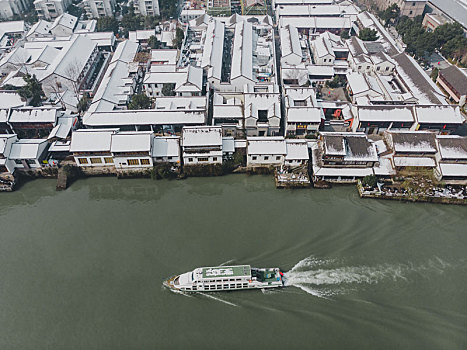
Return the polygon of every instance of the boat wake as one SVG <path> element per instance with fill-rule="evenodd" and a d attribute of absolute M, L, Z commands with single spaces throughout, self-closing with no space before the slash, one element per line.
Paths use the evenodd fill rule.
<path fill-rule="evenodd" d="M 333 267 L 338 263 L 334 260 L 326 260 L 309 257 L 300 261 L 289 271 L 284 274 L 285 286 L 295 286 L 310 294 L 318 297 L 327 298 L 341 294 L 345 294 L 357 289 L 357 285 L 367 284 L 366 285 L 376 284 L 384 280 L 407 280 L 410 274 L 415 273 L 422 273 L 428 271 L 431 273 L 441 273 L 451 265 L 438 258 L 429 261 L 425 264 L 416 266 L 412 264 L 383 264 L 372 266 L 353 266 Z"/>
<path fill-rule="evenodd" d="M 239 307 L 239 305 L 233 303 L 212 295 L 207 293 L 199 293 L 198 291 L 197 295 L 201 295 L 202 296 L 216 301 L 221 302 L 230 306 L 237 307 Z"/>

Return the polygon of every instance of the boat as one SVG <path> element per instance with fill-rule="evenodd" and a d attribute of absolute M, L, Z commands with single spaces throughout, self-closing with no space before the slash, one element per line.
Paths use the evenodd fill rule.
<path fill-rule="evenodd" d="M 193 270 L 173 277 L 166 281 L 167 286 L 172 289 L 187 292 L 205 292 L 224 291 L 241 290 L 256 289 L 275 288 L 283 286 L 283 274 L 279 268 L 253 268 L 249 265 L 238 265 L 234 266 L 202 267 Z"/>

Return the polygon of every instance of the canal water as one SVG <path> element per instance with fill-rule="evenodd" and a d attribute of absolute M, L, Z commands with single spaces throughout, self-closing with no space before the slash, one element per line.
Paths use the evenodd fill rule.
<path fill-rule="evenodd" d="M 17 192 L 0 194 L 0 349 L 342 349 L 467 349 L 467 211 L 465 207 L 360 199 L 354 187 L 336 187 L 331 190 L 275 190 L 272 177 L 234 175 L 214 178 L 193 178 L 182 181 L 122 180 L 111 178 L 95 178 L 78 181 L 65 191 L 55 192 L 55 180 L 37 180 L 26 184 Z M 260 267 L 280 266 L 286 273 L 289 287 L 273 291 L 247 291 L 213 294 L 175 294 L 162 286 L 165 278 L 199 267 L 220 264 L 250 264 Z"/>

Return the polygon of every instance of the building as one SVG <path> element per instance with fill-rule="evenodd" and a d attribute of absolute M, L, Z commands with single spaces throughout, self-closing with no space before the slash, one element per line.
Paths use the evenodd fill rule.
<path fill-rule="evenodd" d="M 15 168 L 21 170 L 27 171 L 40 169 L 43 165 L 43 162 L 46 158 L 47 154 L 47 150 L 50 144 L 47 139 L 22 139 L 18 140 L 12 144 L 10 153 L 9 158 L 15 162 Z"/>
<path fill-rule="evenodd" d="M 160 15 L 159 4 L 158 0 L 134 0 L 133 3 L 135 9 L 135 13 L 138 13 L 144 16 L 158 16 Z"/>
<path fill-rule="evenodd" d="M 153 162 L 156 163 L 170 163 L 179 167 L 181 158 L 180 155 L 180 136 L 156 136 L 153 140 L 152 154 Z"/>
<path fill-rule="evenodd" d="M 286 155 L 284 161 L 285 166 L 293 167 L 307 165 L 309 160 L 309 156 L 307 140 L 286 139 Z"/>
<path fill-rule="evenodd" d="M 54 19 L 61 15 L 65 14 L 68 7 L 72 2 L 71 0 L 35 0 L 33 4 L 34 4 L 35 9 L 39 19 L 44 19 L 49 20 Z"/>
<path fill-rule="evenodd" d="M 450 99 L 462 106 L 466 103 L 467 89 L 467 74 L 462 70 L 453 65 L 450 66 L 450 67 L 440 70 L 436 81 L 447 93 Z"/>
<path fill-rule="evenodd" d="M 69 36 L 73 34 L 75 28 L 78 23 L 78 18 L 66 13 L 58 16 L 52 24 L 50 28 L 50 33 L 57 37 L 64 36 Z"/>
<path fill-rule="evenodd" d="M 280 136 L 270 136 L 268 137 L 247 137 L 247 167 L 253 168 L 258 167 L 277 167 L 283 165 L 287 152 L 287 146 L 284 137 Z"/>
<path fill-rule="evenodd" d="M 63 113 L 59 108 L 42 106 L 44 107 L 25 107 L 10 109 L 9 114 L 8 123 L 16 134 L 21 138 L 41 138 L 49 136 L 50 133 L 57 124 L 59 117 L 63 115 Z"/>
<path fill-rule="evenodd" d="M 181 141 L 182 145 L 182 154 L 184 166 L 211 164 L 222 164 L 223 157 L 222 148 L 223 144 L 222 139 L 222 128 L 214 126 L 201 126 L 197 127 L 184 127 L 182 131 L 182 137 Z"/>
<path fill-rule="evenodd" d="M 0 18 L 4 20 L 7 20 L 12 18 L 13 16 L 22 14 L 28 10 L 30 6 L 30 2 L 25 0 L 1 0 L 0 3 Z"/>
<path fill-rule="evenodd" d="M 428 0 L 375 0 L 376 4 L 379 8 L 379 9 L 383 10 L 392 5 L 397 4 L 400 9 L 400 16 L 406 16 L 412 18 L 423 15 L 425 8 L 426 3 L 427 4 Z"/>
<path fill-rule="evenodd" d="M 384 138 L 389 150 L 392 151 L 391 160 L 395 169 L 400 170 L 408 167 L 423 168 L 434 168 L 436 164 L 435 159 L 435 155 L 437 152 L 436 141 L 435 143 L 436 136 L 433 132 L 411 131 L 388 131 L 384 133 Z"/>
<path fill-rule="evenodd" d="M 285 90 L 284 103 L 285 101 L 286 129 L 286 135 L 291 136 L 299 136 L 316 135 L 320 126 L 324 121 L 325 117 L 322 108 L 318 107 L 315 95 L 315 90 L 312 88 L 289 88 Z"/>
<path fill-rule="evenodd" d="M 426 13 L 423 19 L 422 26 L 428 31 L 433 31 L 438 27 L 446 23 L 451 23 L 453 22 L 449 17 L 445 16 L 441 13 L 440 14 L 434 13 Z"/>
<path fill-rule="evenodd" d="M 119 131 L 116 129 L 95 130 L 89 129 L 82 129 L 74 132 L 73 131 L 70 148 L 70 153 L 72 153 L 76 164 L 80 167 L 106 167 L 114 169 L 114 160 L 111 151 L 112 135 Z"/>
<path fill-rule="evenodd" d="M 263 87 L 246 85 L 244 93 L 245 108 L 244 111 L 246 136 L 274 136 L 279 134 L 281 118 L 280 101 L 280 93 L 277 85 L 267 85 Z"/>
<path fill-rule="evenodd" d="M 415 130 L 416 125 L 415 122 L 415 111 L 413 107 L 407 106 L 381 106 L 376 105 L 372 106 L 359 106 L 355 108 L 354 117 L 351 127 L 354 132 L 363 132 L 367 134 L 379 134 L 389 129 L 394 130 Z"/>
<path fill-rule="evenodd" d="M 152 132 L 119 132 L 111 135 L 111 146 L 110 150 L 113 158 L 116 170 L 125 171 L 140 170 L 150 168 L 153 166 L 152 152 L 152 146 L 154 137 Z"/>
<path fill-rule="evenodd" d="M 18 139 L 16 134 L 0 134 L 0 179 L 2 179 L 4 173 L 9 174 L 13 174 L 16 168 L 15 161 L 10 158 L 11 149 L 13 144 L 17 142 Z"/>
<path fill-rule="evenodd" d="M 437 135 L 436 140 L 438 151 L 436 155 L 437 165 L 434 173 L 438 180 L 450 183 L 467 185 L 467 137 L 448 135 L 450 136 L 442 135 Z"/>
<path fill-rule="evenodd" d="M 84 0 L 84 8 L 88 17 L 91 18 L 98 18 L 102 17 L 109 16 L 113 17 L 115 12 L 116 2 L 115 0 Z"/>

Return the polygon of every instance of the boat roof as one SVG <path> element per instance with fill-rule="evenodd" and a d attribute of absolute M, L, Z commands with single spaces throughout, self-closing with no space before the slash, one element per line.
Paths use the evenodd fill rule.
<path fill-rule="evenodd" d="M 239 265 L 235 266 L 228 266 L 210 267 L 206 267 L 202 268 L 202 277 L 205 278 L 231 277 L 240 277 L 251 276 L 251 269 L 250 265 Z"/>

